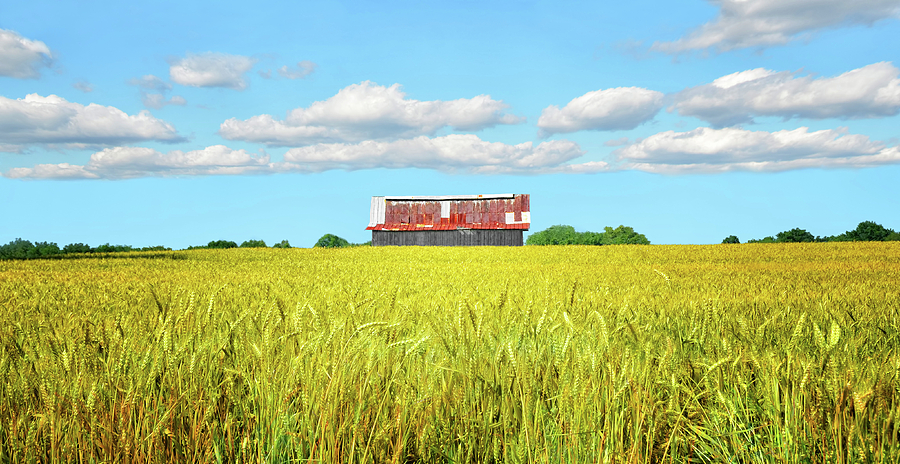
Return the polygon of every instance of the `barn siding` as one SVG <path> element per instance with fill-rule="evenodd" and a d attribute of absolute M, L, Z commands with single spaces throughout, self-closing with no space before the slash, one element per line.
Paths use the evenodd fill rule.
<path fill-rule="evenodd" d="M 407 230 L 418 231 L 421 226 L 434 230 L 482 229 L 529 229 L 530 213 L 528 209 L 529 194 L 503 194 L 501 195 L 409 197 L 373 196 L 370 212 L 370 220 L 367 230 Z"/>
<path fill-rule="evenodd" d="M 372 230 L 372 246 L 520 246 L 524 245 L 523 236 L 523 230 L 460 229 L 456 230 L 404 231 Z"/>

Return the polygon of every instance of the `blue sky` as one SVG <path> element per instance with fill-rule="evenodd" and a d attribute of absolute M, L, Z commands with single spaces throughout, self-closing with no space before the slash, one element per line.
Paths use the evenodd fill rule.
<path fill-rule="evenodd" d="M 867 219 L 900 230 L 900 203 L 895 186 L 900 177 L 900 0 L 737 0 L 668 2 L 640 0 L 631 2 L 330 2 L 249 4 L 233 2 L 4 2 L 0 7 L 0 243 L 17 238 L 68 243 L 188 246 L 219 240 L 262 239 L 271 244 L 287 238 L 295 246 L 310 246 L 325 232 L 359 242 L 366 240 L 370 196 L 490 193 L 531 193 L 533 233 L 555 224 L 569 224 L 581 231 L 628 224 L 656 243 L 717 243 L 732 233 L 744 241 L 800 226 L 816 235 L 836 235 Z"/>

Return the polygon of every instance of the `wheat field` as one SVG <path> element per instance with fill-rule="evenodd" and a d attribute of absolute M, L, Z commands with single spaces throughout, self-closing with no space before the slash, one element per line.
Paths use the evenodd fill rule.
<path fill-rule="evenodd" d="M 900 463 L 900 242 L 810 244 L 476 248 L 242 249 L 120 254 L 99 258 L 0 262 L 0 463 L 70 462 L 312 462 L 323 463 L 422 462 L 777 463 Z"/>

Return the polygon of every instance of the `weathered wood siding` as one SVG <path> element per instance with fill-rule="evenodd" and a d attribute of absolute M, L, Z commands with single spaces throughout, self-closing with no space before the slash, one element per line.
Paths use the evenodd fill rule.
<path fill-rule="evenodd" d="M 523 236 L 523 230 L 457 229 L 459 230 L 401 231 L 372 230 L 372 246 L 520 246 L 524 245 Z"/>

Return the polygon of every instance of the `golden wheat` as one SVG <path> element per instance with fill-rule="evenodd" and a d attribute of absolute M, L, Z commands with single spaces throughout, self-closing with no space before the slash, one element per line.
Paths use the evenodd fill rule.
<path fill-rule="evenodd" d="M 900 462 L 900 293 L 900 245 L 888 242 L 719 246 L 647 246 L 475 248 L 358 248 L 342 250 L 210 250 L 51 261 L 0 261 L 0 462 L 629 462 Z"/>

